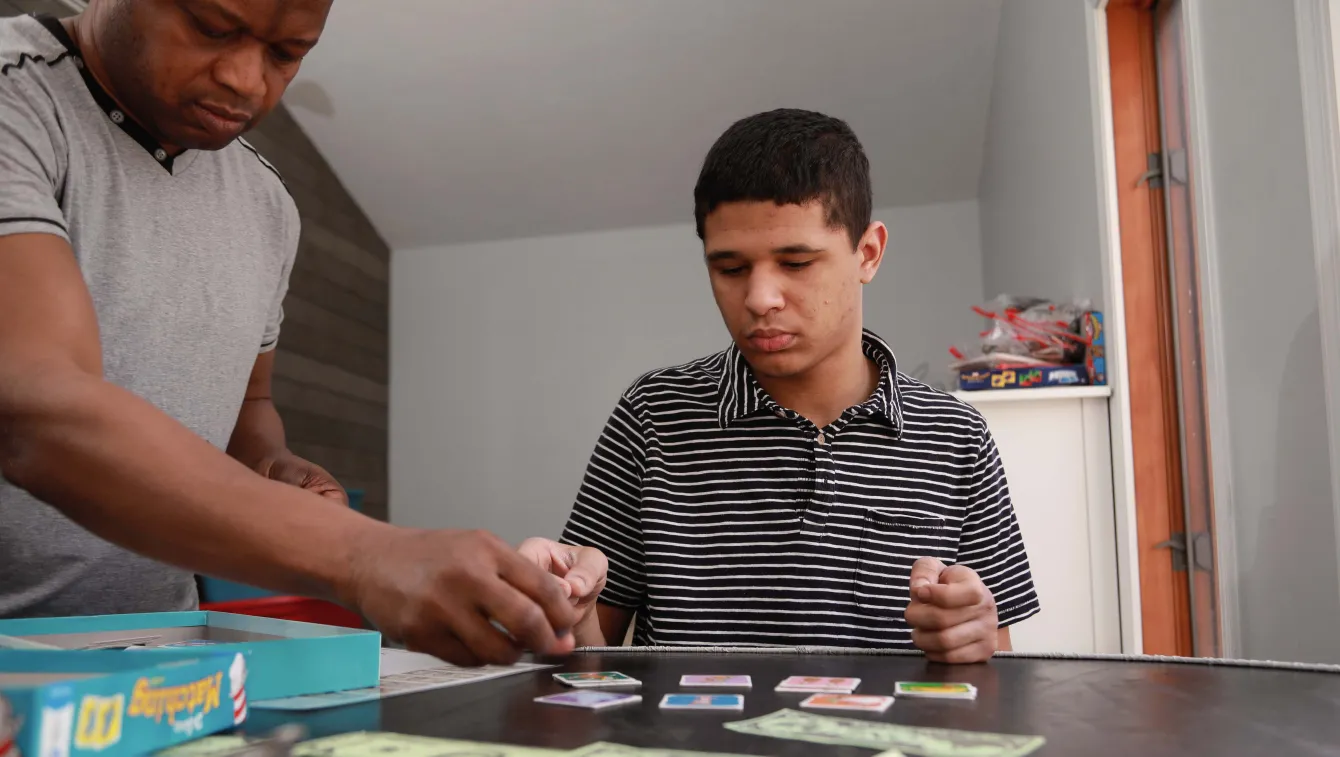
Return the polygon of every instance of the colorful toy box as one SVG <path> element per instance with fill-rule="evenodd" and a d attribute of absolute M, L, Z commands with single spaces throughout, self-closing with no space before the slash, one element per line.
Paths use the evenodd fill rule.
<path fill-rule="evenodd" d="M 247 667 L 244 653 L 196 653 L 195 658 L 170 660 L 161 656 L 125 654 L 105 651 L 58 651 L 0 650 L 0 755 L 7 757 L 116 757 L 147 754 L 233 727 L 245 721 L 247 712 L 246 687 Z"/>
<path fill-rule="evenodd" d="M 1102 313 L 1098 311 L 1088 311 L 1081 317 L 1081 329 L 1084 336 L 1090 341 L 1086 349 L 1085 360 L 1085 367 L 1088 374 L 1090 385 L 1106 385 L 1106 379 L 1104 325 Z"/>
<path fill-rule="evenodd" d="M 970 370 L 959 373 L 960 389 L 969 391 L 993 389 L 1018 389 L 1044 387 L 1084 385 L 1088 384 L 1088 375 L 1084 365 L 1067 365 L 1065 366 L 1047 366 L 1006 368 L 987 370 Z"/>
<path fill-rule="evenodd" d="M 203 653 L 246 653 L 251 673 L 247 686 L 252 701 L 374 687 L 379 683 L 381 638 L 378 632 L 292 621 L 215 612 L 185 612 L 0 620 L 0 649 L 41 646 L 58 650 L 121 649 L 124 656 L 166 656 L 175 659 L 191 659 Z"/>

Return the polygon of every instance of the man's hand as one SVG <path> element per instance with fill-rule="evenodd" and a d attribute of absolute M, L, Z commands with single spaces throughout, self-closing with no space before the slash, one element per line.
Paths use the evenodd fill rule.
<path fill-rule="evenodd" d="M 997 609 L 992 594 L 973 570 L 963 565 L 946 566 L 935 558 L 921 558 L 913 565 L 910 581 L 910 601 L 904 617 L 912 629 L 913 642 L 933 661 L 949 663 L 971 663 L 987 661 L 996 653 L 998 622 Z"/>
<path fill-rule="evenodd" d="M 349 585 L 341 592 L 343 601 L 361 611 L 385 636 L 404 643 L 411 650 L 431 654 L 452 663 L 465 666 L 515 663 L 525 650 L 547 655 L 566 654 L 574 649 L 573 629 L 578 615 L 568 600 L 568 589 L 493 534 L 480 531 L 387 529 L 363 541 L 351 564 Z"/>
<path fill-rule="evenodd" d="M 525 540 L 518 548 L 518 552 L 539 567 L 557 577 L 568 593 L 569 601 L 577 611 L 579 624 L 593 614 L 597 599 L 605 586 L 607 578 L 608 562 L 604 554 L 595 548 L 567 546 L 548 539 L 536 537 Z"/>
<path fill-rule="evenodd" d="M 344 505 L 348 505 L 347 493 L 331 474 L 319 466 L 286 451 L 274 458 L 261 461 L 256 471 L 267 478 L 302 488 Z"/>

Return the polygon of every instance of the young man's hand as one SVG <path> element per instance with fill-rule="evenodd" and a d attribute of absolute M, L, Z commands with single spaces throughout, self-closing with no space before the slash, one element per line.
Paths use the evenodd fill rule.
<path fill-rule="evenodd" d="M 910 579 L 910 601 L 905 613 L 905 619 L 912 628 L 913 642 L 933 661 L 949 663 L 971 663 L 987 661 L 998 649 L 998 618 L 996 605 L 991 592 L 972 569 L 962 565 L 947 566 L 935 558 L 920 558 L 913 566 Z"/>
<path fill-rule="evenodd" d="M 493 534 L 481 531 L 423 530 L 383 527 L 363 539 L 351 561 L 347 586 L 341 592 L 342 600 L 361 611 L 382 633 L 416 651 L 431 654 L 456 665 L 514 664 L 525 650 L 544 655 L 566 654 L 574 649 L 573 629 L 579 617 L 568 599 L 568 586 L 541 569 Z"/>
<path fill-rule="evenodd" d="M 569 601 L 578 613 L 578 625 L 595 615 L 596 602 L 607 582 L 608 560 L 599 549 L 565 545 L 549 539 L 535 537 L 526 540 L 518 547 L 518 552 L 537 566 L 558 578 L 568 592 Z"/>

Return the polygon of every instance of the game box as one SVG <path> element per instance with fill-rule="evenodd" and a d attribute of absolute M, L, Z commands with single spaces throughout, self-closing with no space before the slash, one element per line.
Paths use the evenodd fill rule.
<path fill-rule="evenodd" d="M 243 653 L 196 653 L 192 659 L 170 659 L 160 656 L 98 651 L 0 650 L 0 754 L 27 757 L 77 757 L 85 755 L 116 757 L 147 754 L 236 726 L 245 720 L 247 664 Z"/>
<path fill-rule="evenodd" d="M 959 378 L 960 389 L 964 391 L 1014 389 L 1045 387 L 1086 385 L 1089 383 L 1088 374 L 1083 364 L 1057 366 L 1034 366 L 1003 368 L 984 370 L 966 370 L 960 373 Z"/>
<path fill-rule="evenodd" d="M 248 695 L 253 701 L 375 687 L 379 680 L 381 635 L 372 631 L 216 612 L 185 612 L 0 620 L 0 648 L 41 647 L 64 650 L 119 649 L 127 656 L 166 656 L 171 659 L 192 659 L 203 651 L 222 653 L 246 652 L 249 668 Z"/>

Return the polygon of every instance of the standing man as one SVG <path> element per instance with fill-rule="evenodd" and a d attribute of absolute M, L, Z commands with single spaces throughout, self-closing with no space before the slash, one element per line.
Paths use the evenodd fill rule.
<path fill-rule="evenodd" d="M 523 648 L 560 654 L 572 648 L 570 588 L 488 533 L 402 529 L 374 521 L 346 508 L 342 489 L 323 469 L 290 453 L 269 390 L 287 283 L 299 239 L 299 215 L 277 172 L 239 137 L 273 109 L 323 30 L 331 0 L 93 0 L 84 13 L 65 21 L 29 17 L 0 20 L 0 495 L 0 617 L 182 610 L 197 606 L 193 571 L 283 591 L 330 598 L 360 610 L 390 637 L 457 663 L 511 662 Z"/>
<path fill-rule="evenodd" d="M 621 397 L 596 447 L 564 535 L 565 543 L 601 549 L 609 559 L 608 587 L 577 628 L 580 645 L 619 643 L 636 613 L 636 644 L 816 645 L 923 649 L 932 660 L 967 663 L 985 660 L 1010 645 L 1008 627 L 1040 609 L 997 450 L 982 418 L 972 408 L 899 372 L 891 348 L 862 325 L 862 292 L 880 267 L 887 239 L 885 225 L 873 221 L 869 163 L 856 136 L 844 122 L 811 111 L 779 110 L 743 119 L 721 136 L 706 157 L 695 191 L 696 220 L 712 290 L 734 345 L 722 353 L 644 376 Z M 543 555 L 543 544 L 522 548 Z"/>

